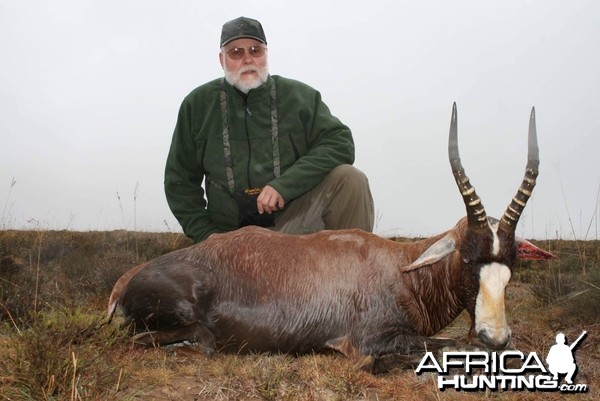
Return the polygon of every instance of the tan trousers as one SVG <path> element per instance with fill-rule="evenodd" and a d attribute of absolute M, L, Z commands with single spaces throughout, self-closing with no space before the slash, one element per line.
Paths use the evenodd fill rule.
<path fill-rule="evenodd" d="M 294 200 L 276 220 L 274 230 L 292 234 L 305 234 L 319 231 L 325 229 L 335 229 L 358 228 L 372 233 L 374 222 L 374 205 L 367 177 L 361 171 L 350 165 L 340 165 L 332 170 L 321 183 L 302 196 Z"/>

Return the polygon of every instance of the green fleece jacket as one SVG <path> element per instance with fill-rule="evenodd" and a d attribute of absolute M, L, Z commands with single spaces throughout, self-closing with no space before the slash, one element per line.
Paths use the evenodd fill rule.
<path fill-rule="evenodd" d="M 316 90 L 300 82 L 278 76 L 270 76 L 265 84 L 245 95 L 226 83 L 228 125 L 236 190 L 270 185 L 280 193 L 287 205 L 317 185 L 337 165 L 354 163 L 354 145 L 350 129 L 332 115 Z M 165 192 L 169 206 L 188 237 L 198 242 L 215 233 L 238 229 L 238 205 L 228 189 L 224 152 L 222 117 L 220 102 L 221 79 L 216 79 L 195 89 L 186 97 L 181 105 L 165 169 Z M 282 172 L 278 178 L 274 176 L 271 122 L 270 87 L 276 84 L 280 160 Z"/>

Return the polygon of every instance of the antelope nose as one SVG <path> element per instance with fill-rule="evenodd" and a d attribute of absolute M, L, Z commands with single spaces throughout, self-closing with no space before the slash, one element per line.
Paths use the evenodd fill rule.
<path fill-rule="evenodd" d="M 483 329 L 477 334 L 477 338 L 488 347 L 496 349 L 502 349 L 506 348 L 510 341 L 511 337 L 510 332 L 500 338 L 492 338 L 488 333 L 487 329 Z"/>

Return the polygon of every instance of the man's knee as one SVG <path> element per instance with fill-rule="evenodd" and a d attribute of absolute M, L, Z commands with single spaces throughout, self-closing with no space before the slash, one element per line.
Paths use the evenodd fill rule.
<path fill-rule="evenodd" d="M 365 174 L 360 170 L 351 165 L 347 164 L 343 164 L 336 167 L 330 172 L 327 178 L 333 181 L 337 181 L 352 185 L 363 186 L 368 186 L 368 180 Z"/>
<path fill-rule="evenodd" d="M 350 165 L 341 165 L 332 170 L 329 177 L 330 181 L 326 186 L 331 189 L 325 191 L 329 203 L 324 210 L 323 219 L 326 228 L 330 229 L 353 228 L 358 228 L 368 231 L 372 231 L 374 222 L 374 209 L 373 200 L 367 177 L 363 172 Z"/>

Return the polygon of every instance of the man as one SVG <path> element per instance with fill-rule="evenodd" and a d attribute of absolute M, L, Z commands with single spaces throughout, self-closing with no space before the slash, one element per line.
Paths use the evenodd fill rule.
<path fill-rule="evenodd" d="M 558 380 L 558 374 L 566 374 L 566 380 L 567 384 L 572 384 L 573 377 L 577 368 L 573 355 L 573 349 L 580 340 L 582 336 L 570 346 L 566 345 L 566 336 L 562 333 L 556 334 L 556 344 L 550 348 L 546 361 L 550 371 L 553 375 L 553 380 Z"/>
<path fill-rule="evenodd" d="M 184 100 L 180 109 L 165 169 L 165 188 L 168 204 L 188 237 L 198 242 L 217 232 L 231 231 L 246 225 L 258 225 L 289 233 L 309 233 L 324 229 L 359 228 L 372 232 L 374 218 L 372 198 L 366 176 L 350 165 L 354 162 L 354 145 L 350 129 L 332 115 L 316 90 L 300 82 L 269 74 L 268 67 L 267 41 L 261 24 L 253 19 L 241 17 L 223 24 L 219 59 L 224 71 L 224 78 L 213 80 L 193 90 Z M 206 195 L 201 185 L 203 181 Z"/>

